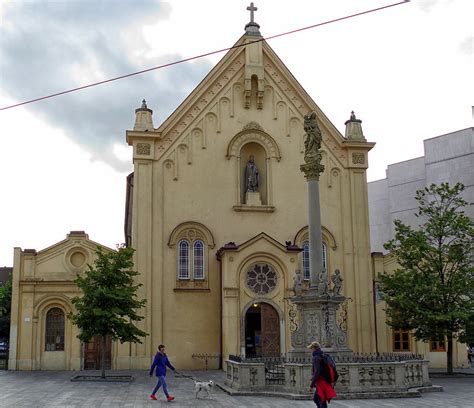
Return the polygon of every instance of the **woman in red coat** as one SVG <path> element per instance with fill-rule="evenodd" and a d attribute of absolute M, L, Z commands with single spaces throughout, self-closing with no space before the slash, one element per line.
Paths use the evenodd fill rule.
<path fill-rule="evenodd" d="M 336 397 L 335 391 L 331 384 L 327 382 L 322 373 L 323 363 L 323 352 L 319 343 L 315 341 L 308 346 L 312 351 L 312 377 L 310 385 L 310 393 L 316 387 L 313 398 L 314 402 L 318 408 L 327 408 L 327 404 L 332 398 Z M 331 383 L 334 379 L 334 373 L 331 367 L 328 365 L 330 371 Z"/>

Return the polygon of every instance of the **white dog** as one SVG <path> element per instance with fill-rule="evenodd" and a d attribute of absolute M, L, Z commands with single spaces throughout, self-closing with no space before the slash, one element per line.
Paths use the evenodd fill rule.
<path fill-rule="evenodd" d="M 211 379 L 210 381 L 204 382 L 199 381 L 195 381 L 195 394 L 196 398 L 198 398 L 198 394 L 201 390 L 205 390 L 207 393 L 208 398 L 212 399 L 211 394 L 212 388 L 214 385 L 214 383 Z"/>

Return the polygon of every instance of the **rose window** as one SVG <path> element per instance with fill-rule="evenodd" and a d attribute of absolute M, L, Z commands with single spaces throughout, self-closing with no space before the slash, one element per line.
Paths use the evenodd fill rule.
<path fill-rule="evenodd" d="M 268 264 L 255 264 L 247 273 L 246 282 L 248 287 L 255 293 L 259 295 L 263 295 L 268 293 L 272 291 L 276 286 L 277 282 L 277 275 L 273 267 Z"/>

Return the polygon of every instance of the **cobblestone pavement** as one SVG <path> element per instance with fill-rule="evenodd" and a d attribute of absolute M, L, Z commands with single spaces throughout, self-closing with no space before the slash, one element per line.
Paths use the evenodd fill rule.
<path fill-rule="evenodd" d="M 213 399 L 209 400 L 203 395 L 202 399 L 196 399 L 194 395 L 194 384 L 190 379 L 175 377 L 173 373 L 167 375 L 169 392 L 177 398 L 171 403 L 166 402 L 162 390 L 157 394 L 159 401 L 151 401 L 148 396 L 155 384 L 155 378 L 150 378 L 145 371 L 132 371 L 136 379 L 133 383 L 109 383 L 71 382 L 69 378 L 78 373 L 64 372 L 16 372 L 0 371 L 0 407 L 24 408 L 41 407 L 123 407 L 127 408 L 150 407 L 230 407 L 234 408 L 255 407 L 259 408 L 308 407 L 316 406 L 310 401 L 295 401 L 281 398 L 255 397 L 242 396 L 232 397 L 216 387 L 213 393 Z M 330 404 L 330 408 L 382 408 L 389 407 L 420 408 L 427 407 L 474 408 L 474 377 L 464 378 L 437 378 L 432 380 L 433 384 L 443 386 L 445 391 L 436 393 L 428 393 L 419 398 L 367 400 L 335 400 Z M 217 371 L 187 372 L 202 380 L 213 379 L 223 379 L 223 372 Z M 112 372 L 116 374 L 130 374 L 130 372 Z"/>

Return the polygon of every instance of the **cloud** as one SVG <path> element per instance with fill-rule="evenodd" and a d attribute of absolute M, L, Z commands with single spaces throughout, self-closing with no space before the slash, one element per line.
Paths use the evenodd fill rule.
<path fill-rule="evenodd" d="M 459 48 L 461 52 L 462 53 L 472 57 L 473 53 L 474 35 L 473 37 L 472 35 L 465 38 L 460 42 L 459 47 Z"/>
<path fill-rule="evenodd" d="M 454 0 L 419 0 L 417 3 L 420 9 L 425 12 L 429 12 L 435 7 L 439 5 L 450 3 Z"/>
<path fill-rule="evenodd" d="M 146 52 L 149 47 L 143 37 L 142 29 L 148 24 L 156 24 L 167 19 L 170 13 L 170 4 L 155 1 L 92 1 L 70 0 L 66 2 L 37 1 L 33 2 L 20 2 L 3 9 L 3 20 L 0 29 L 0 68 L 3 91 L 19 102 L 129 73 L 176 60 L 182 57 L 178 52 L 151 59 L 146 57 Z M 124 143 L 126 129 L 132 128 L 134 121 L 134 109 L 139 106 L 144 97 L 154 112 L 155 127 L 170 114 L 211 68 L 208 61 L 199 61 L 136 76 L 27 105 L 29 110 L 49 123 L 66 131 L 67 135 L 91 153 L 96 158 L 104 161 L 120 171 L 126 170 L 130 165 L 116 157 L 113 146 L 117 143 Z M 167 41 L 171 39 L 160 38 L 156 41 Z"/>

